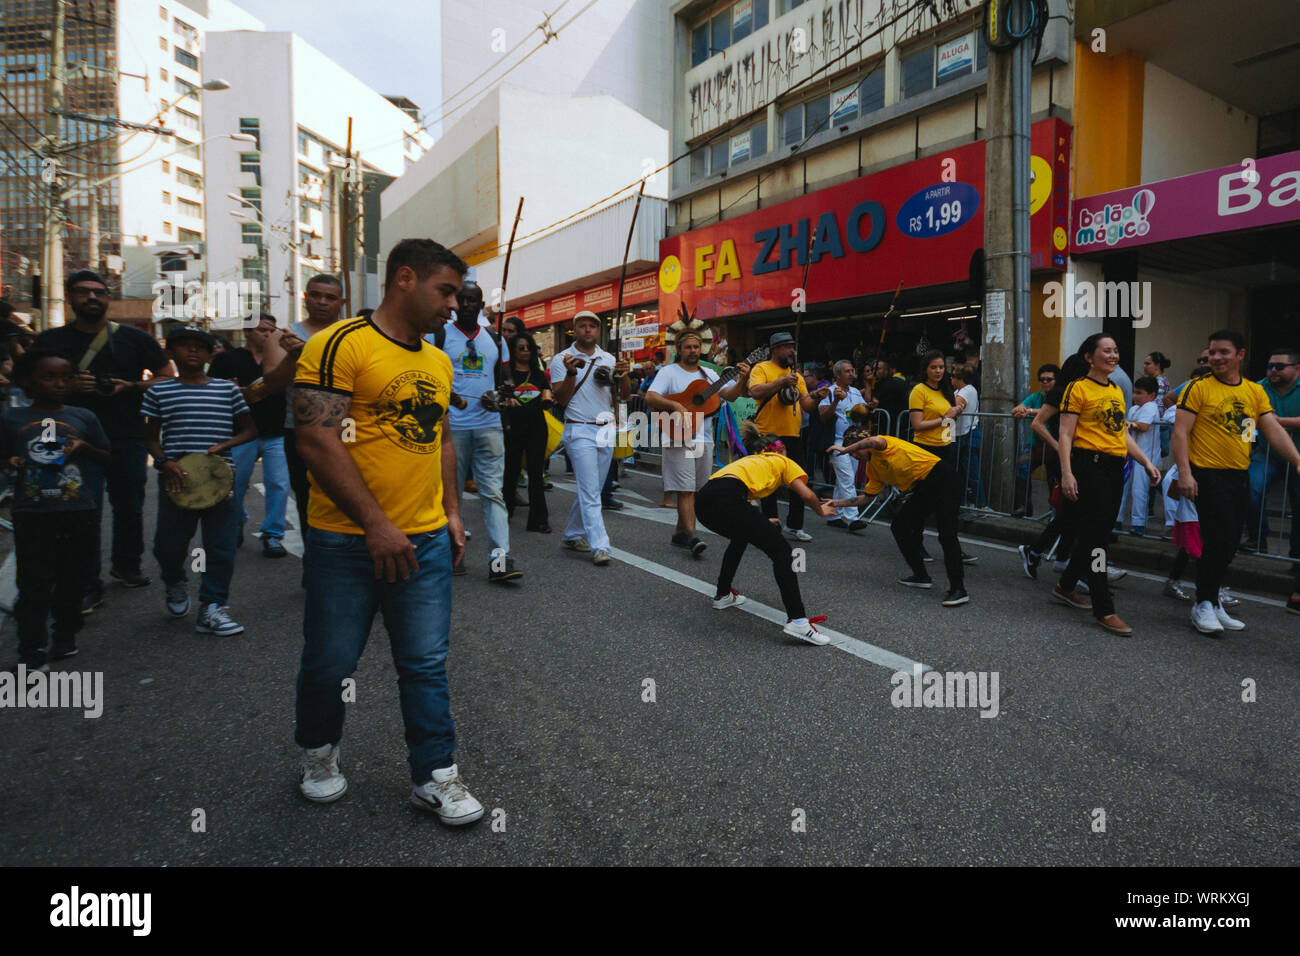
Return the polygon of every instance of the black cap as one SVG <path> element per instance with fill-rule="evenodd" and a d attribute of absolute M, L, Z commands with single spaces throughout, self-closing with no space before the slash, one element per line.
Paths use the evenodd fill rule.
<path fill-rule="evenodd" d="M 769 342 L 769 348 L 773 349 L 782 345 L 794 345 L 795 341 L 792 335 L 787 332 L 776 332 L 771 335 Z"/>
<path fill-rule="evenodd" d="M 203 329 L 195 326 L 179 325 L 168 330 L 165 341 L 168 347 L 175 342 L 188 339 L 200 341 L 207 349 L 213 349 L 215 345 L 215 340 L 213 336 Z"/>

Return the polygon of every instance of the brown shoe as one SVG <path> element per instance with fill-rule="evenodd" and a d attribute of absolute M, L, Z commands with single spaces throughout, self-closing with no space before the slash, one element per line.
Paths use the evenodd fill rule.
<path fill-rule="evenodd" d="M 1133 636 L 1133 629 L 1125 623 L 1117 614 L 1113 613 L 1097 620 L 1098 625 L 1109 632 L 1118 636 Z"/>
<path fill-rule="evenodd" d="M 1067 593 L 1063 591 L 1059 584 L 1053 586 L 1052 595 L 1055 599 L 1072 608 L 1082 610 L 1091 610 L 1092 605 L 1090 601 L 1079 594 L 1076 589 Z"/>
<path fill-rule="evenodd" d="M 478 493 L 477 484 L 473 478 L 468 478 L 464 485 L 464 491 L 467 493 Z"/>

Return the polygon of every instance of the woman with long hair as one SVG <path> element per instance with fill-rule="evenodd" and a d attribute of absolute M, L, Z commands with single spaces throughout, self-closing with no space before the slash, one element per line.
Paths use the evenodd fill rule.
<path fill-rule="evenodd" d="M 781 533 L 780 518 L 767 519 L 749 500 L 765 498 L 784 485 L 822 517 L 834 517 L 834 511 L 807 487 L 807 473 L 786 455 L 785 445 L 775 434 L 761 434 L 752 420 L 741 424 L 741 439 L 747 454 L 714 473 L 696 497 L 696 517 L 702 525 L 730 541 L 722 559 L 713 607 L 720 610 L 742 604 L 746 599 L 731 586 L 741 558 L 750 543 L 762 550 L 772 561 L 774 574 L 788 618 L 783 632 L 811 644 L 826 645 L 830 640 L 814 626 L 825 618 L 808 618 L 792 563 L 792 549 Z"/>
<path fill-rule="evenodd" d="M 1137 445 L 1126 425 L 1126 405 L 1120 388 L 1108 378 L 1119 362 L 1119 349 L 1113 336 L 1098 332 L 1084 340 L 1077 353 L 1088 362 L 1088 371 L 1066 387 L 1061 403 L 1058 441 L 1062 494 L 1077 505 L 1077 535 L 1070 561 L 1052 595 L 1070 608 L 1090 609 L 1099 625 L 1112 634 L 1131 637 L 1133 630 L 1116 614 L 1107 576 L 1109 537 L 1118 512 L 1122 492 L 1124 459 L 1129 456 L 1146 471 L 1152 483 L 1159 482 L 1160 472 Z M 1078 580 L 1089 579 L 1091 603 L 1080 596 L 1075 588 Z"/>
<path fill-rule="evenodd" d="M 540 351 L 534 338 L 528 332 L 518 332 L 510 343 L 510 362 L 504 380 L 509 387 L 509 396 L 504 403 L 503 420 L 506 427 L 504 439 L 505 451 L 503 489 L 508 515 L 512 517 L 516 507 L 517 488 L 522 458 L 526 455 L 529 501 L 527 531 L 550 533 L 548 508 L 546 503 L 543 474 L 548 436 L 548 427 L 543 410 L 552 403 L 549 379 L 541 364 Z"/>
<path fill-rule="evenodd" d="M 955 420 L 965 408 L 966 402 L 956 395 L 942 351 L 932 350 L 923 355 L 921 361 L 921 381 L 912 389 L 908 404 L 912 433 L 910 440 L 939 457 L 944 466 L 955 472 L 957 464 Z"/>
<path fill-rule="evenodd" d="M 1170 389 L 1171 385 L 1165 373 L 1172 363 L 1162 352 L 1154 351 L 1145 356 L 1143 363 L 1143 374 L 1155 378 L 1157 385 L 1157 402 L 1161 402 Z"/>

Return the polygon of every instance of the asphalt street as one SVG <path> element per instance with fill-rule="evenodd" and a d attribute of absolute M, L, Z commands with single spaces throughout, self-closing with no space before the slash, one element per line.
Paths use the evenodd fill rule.
<path fill-rule="evenodd" d="M 669 543 L 673 513 L 659 508 L 658 478 L 629 474 L 619 494 L 628 508 L 606 514 L 617 560 L 602 568 L 559 544 L 572 493 L 560 464 L 549 499 L 555 535 L 524 533 L 522 508 L 513 521 L 512 551 L 526 576 L 516 585 L 488 584 L 486 535 L 478 501 L 465 500 L 471 574 L 455 580 L 449 673 L 463 779 L 489 810 L 482 823 L 453 831 L 411 807 L 395 672 L 380 622 L 362 660 L 341 748 L 349 793 L 334 805 L 309 805 L 296 791 L 299 752 L 293 742 L 293 691 L 301 640 L 300 559 L 267 560 L 251 533 L 238 559 L 230 607 L 246 633 L 217 639 L 164 616 L 160 581 L 134 592 L 111 586 L 107 603 L 90 617 L 68 669 L 104 672 L 104 712 L 97 720 L 72 710 L 0 709 L 0 863 L 9 865 L 400 864 L 1297 865 L 1300 861 L 1300 757 L 1295 746 L 1295 715 L 1300 708 L 1300 623 L 1274 599 L 1245 599 L 1237 612 L 1248 630 L 1213 640 L 1191 630 L 1188 606 L 1161 596 L 1157 579 L 1132 574 L 1116 588 L 1118 609 L 1137 636 L 1116 638 L 1049 598 L 1052 574 L 1030 582 L 1007 545 L 967 540 L 980 562 L 966 571 L 970 605 L 944 610 L 941 563 L 934 591 L 907 590 L 894 582 L 905 569 L 886 527 L 875 525 L 858 534 L 828 529 L 811 516 L 802 589 L 811 614 L 826 614 L 835 644 L 817 648 L 783 636 L 770 563 L 754 550 L 744 558 L 736 584 L 751 603 L 719 612 L 709 606 L 722 540 L 704 532 L 709 549 L 698 561 Z M 896 708 L 890 676 L 914 663 L 942 672 L 997 673 L 997 716 L 981 717 L 979 708 Z M 261 518 L 263 498 L 249 490 L 250 532 Z M 4 664 L 14 655 L 13 624 L 5 621 Z M 146 532 L 151 541 L 155 491 L 151 483 Z M 1254 682 L 1256 701 L 1242 701 L 1246 680 Z M 0 574 L 12 594 L 12 560 Z"/>

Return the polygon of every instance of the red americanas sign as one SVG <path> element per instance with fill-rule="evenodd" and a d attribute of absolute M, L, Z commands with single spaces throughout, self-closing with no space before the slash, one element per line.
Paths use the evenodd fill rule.
<path fill-rule="evenodd" d="M 602 283 L 578 292 L 574 292 L 510 310 L 507 317 L 521 316 L 529 329 L 571 319 L 578 311 L 586 310 L 601 313 L 616 308 L 618 281 Z M 655 300 L 659 294 L 657 276 L 654 271 L 628 277 L 625 282 L 623 300 L 625 307 Z"/>
<path fill-rule="evenodd" d="M 703 320 L 791 307 L 803 282 L 805 264 L 811 259 L 804 296 L 806 303 L 827 302 L 890 291 L 901 281 L 909 288 L 967 281 L 972 254 L 984 244 L 985 143 L 977 142 L 660 241 L 659 312 L 661 323 L 672 322 L 681 303 Z M 1068 207 L 1069 126 L 1056 118 L 1035 123 L 1030 136 L 1034 181 L 1031 187 L 1031 269 L 1065 268 L 1064 226 Z"/>

